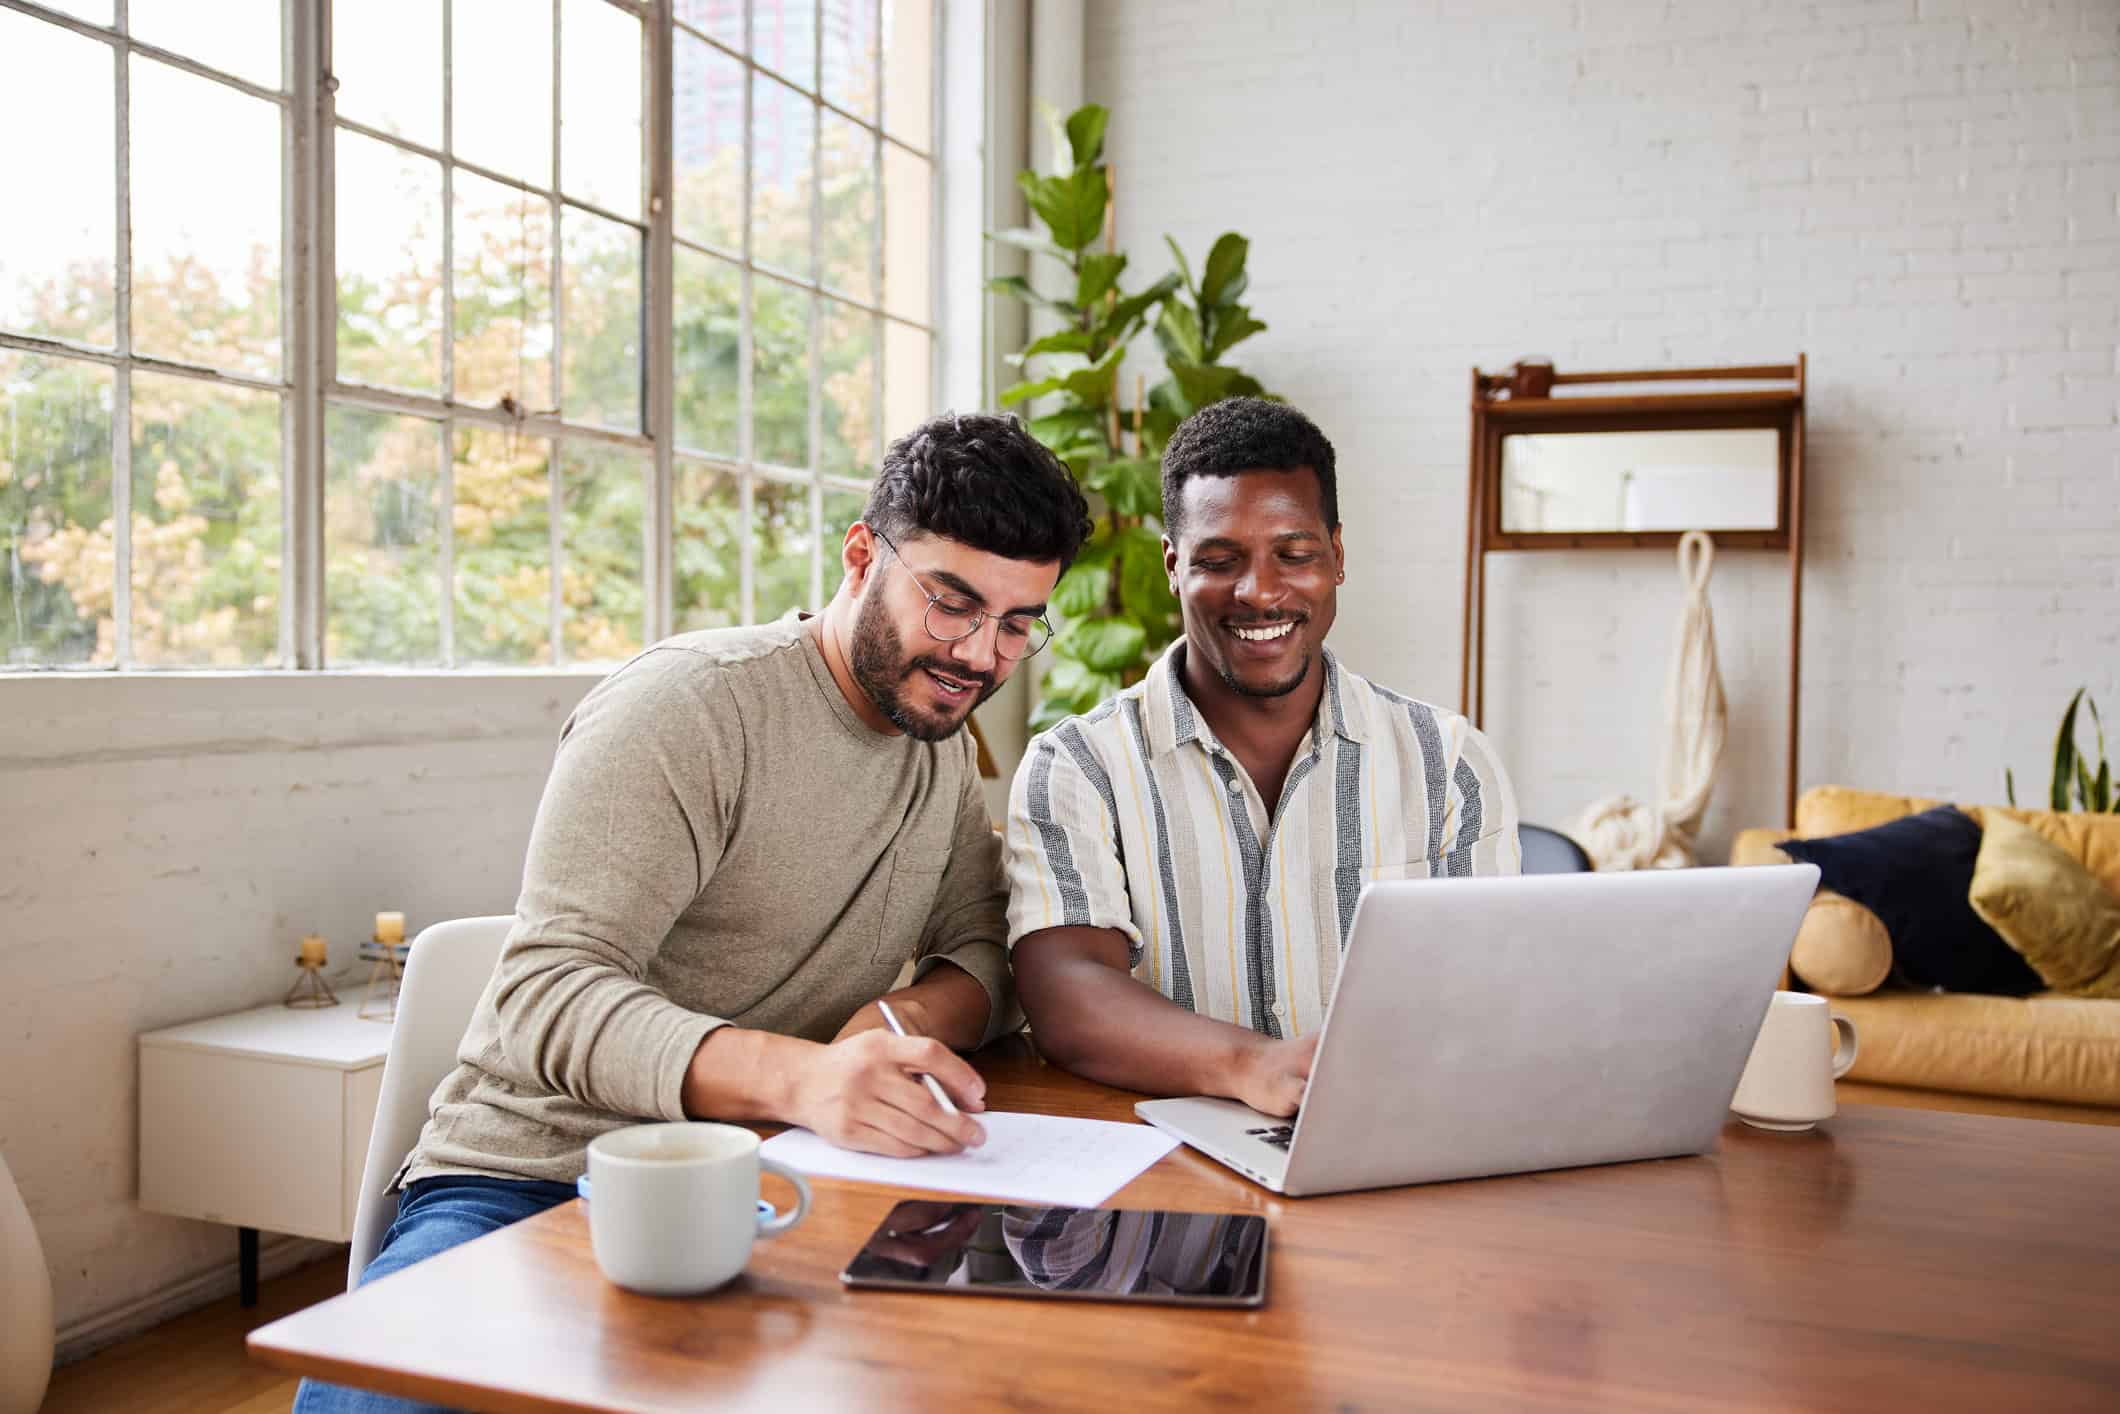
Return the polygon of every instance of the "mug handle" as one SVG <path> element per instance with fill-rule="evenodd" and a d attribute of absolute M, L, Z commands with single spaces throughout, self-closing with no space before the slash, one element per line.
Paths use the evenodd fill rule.
<path fill-rule="evenodd" d="M 1858 1054 L 1857 1032 L 1853 1022 L 1847 1017 L 1832 1013 L 1831 1020 L 1837 1034 L 1833 1060 L 1833 1076 L 1836 1080 L 1845 1076 L 1854 1064 Z"/>
<path fill-rule="evenodd" d="M 812 1201 L 811 1191 L 804 1177 L 782 1163 L 761 1157 L 758 1163 L 762 1172 L 771 1173 L 787 1181 L 796 1191 L 797 1201 L 795 1207 L 787 1213 L 774 1216 L 771 1209 L 760 1199 L 758 1219 L 758 1235 L 762 1237 L 776 1236 L 794 1227 L 806 1216 Z"/>

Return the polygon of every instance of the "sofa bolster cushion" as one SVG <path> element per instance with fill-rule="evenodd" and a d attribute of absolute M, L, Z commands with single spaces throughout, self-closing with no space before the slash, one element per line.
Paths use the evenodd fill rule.
<path fill-rule="evenodd" d="M 1834 996 L 1860 996 L 1877 990 L 1890 976 L 1893 964 L 1892 939 L 1879 915 L 1860 903 L 1828 890 L 1821 890 L 1807 911 L 1793 945 L 1789 966 L 1810 990 Z"/>

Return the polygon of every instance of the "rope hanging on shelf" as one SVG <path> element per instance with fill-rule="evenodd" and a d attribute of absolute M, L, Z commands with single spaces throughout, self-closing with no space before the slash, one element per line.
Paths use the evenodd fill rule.
<path fill-rule="evenodd" d="M 1702 531 L 1690 531 L 1681 538 L 1677 559 L 1685 598 L 1666 690 L 1666 731 L 1656 804 L 1650 806 L 1625 795 L 1603 798 L 1583 811 L 1573 832 L 1600 871 L 1684 867 L 1696 863 L 1696 842 L 1725 744 L 1727 721 L 1726 702 L 1717 661 L 1708 588 L 1714 552 L 1712 538 Z"/>

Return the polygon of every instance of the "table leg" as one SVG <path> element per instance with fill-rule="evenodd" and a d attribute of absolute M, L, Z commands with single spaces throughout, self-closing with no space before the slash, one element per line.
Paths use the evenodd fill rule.
<path fill-rule="evenodd" d="M 242 1307 L 248 1308 L 257 1305 L 259 1278 L 259 1230 L 248 1226 L 239 1228 L 240 1302 Z"/>

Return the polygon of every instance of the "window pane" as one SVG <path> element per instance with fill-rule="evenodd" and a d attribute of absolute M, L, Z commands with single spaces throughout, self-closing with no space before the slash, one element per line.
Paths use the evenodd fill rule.
<path fill-rule="evenodd" d="M 674 12 L 677 19 L 740 53 L 745 45 L 744 29 L 745 25 L 744 0 L 675 0 Z"/>
<path fill-rule="evenodd" d="M 111 0 L 38 0 L 49 8 L 106 27 L 113 25 L 114 6 Z"/>
<path fill-rule="evenodd" d="M 335 229 L 337 377 L 342 381 L 434 393 L 440 392 L 442 175 L 439 163 L 342 129 L 335 132 Z"/>
<path fill-rule="evenodd" d="M 686 239 L 736 252 L 741 248 L 743 219 L 743 141 L 746 74 L 742 63 L 692 36 L 679 33 L 673 56 L 673 138 L 675 230 Z"/>
<path fill-rule="evenodd" d="M 508 396 L 527 409 L 548 408 L 555 402 L 552 374 L 552 218 L 550 201 L 459 169 L 454 178 L 455 347 L 453 373 L 458 400 L 491 405 Z"/>
<path fill-rule="evenodd" d="M 278 0 L 132 0 L 128 10 L 128 29 L 136 38 L 265 87 L 281 87 L 281 6 Z"/>
<path fill-rule="evenodd" d="M 328 666 L 433 664 L 440 661 L 441 551 L 447 529 L 442 517 L 441 428 L 437 422 L 332 405 L 326 412 L 325 538 L 327 595 L 326 660 Z"/>
<path fill-rule="evenodd" d="M 805 277 L 811 273 L 811 221 L 812 161 L 817 108 L 785 85 L 757 75 L 753 83 L 752 230 L 754 260 Z"/>
<path fill-rule="evenodd" d="M 598 218 L 571 206 L 562 208 L 565 248 L 563 254 L 565 383 L 560 404 L 567 419 L 636 432 L 641 428 L 642 238 L 635 228 Z"/>
<path fill-rule="evenodd" d="M 739 454 L 740 322 L 741 272 L 735 265 L 679 247 L 674 250 L 673 368 L 676 442 L 679 446 L 733 457 Z"/>
<path fill-rule="evenodd" d="M 281 401 L 277 394 L 137 371 L 132 379 L 131 656 L 143 665 L 266 665 L 277 661 L 281 564 Z"/>
<path fill-rule="evenodd" d="M 336 114 L 436 149 L 442 145 L 442 8 L 433 0 L 342 0 L 332 7 L 333 40 L 332 73 L 338 84 L 333 100 Z"/>
<path fill-rule="evenodd" d="M 823 220 L 822 233 L 823 282 L 868 304 L 875 301 L 874 265 L 877 216 L 876 169 L 876 139 L 870 131 L 838 115 L 826 114 L 822 119 L 820 173 Z"/>
<path fill-rule="evenodd" d="M 885 190 L 884 270 L 885 308 L 894 314 L 926 324 L 933 319 L 930 286 L 932 192 L 930 163 L 887 142 L 884 147 L 883 171 Z"/>
<path fill-rule="evenodd" d="M 803 88 L 815 90 L 816 80 L 815 0 L 752 0 L 752 53 L 755 60 Z"/>
<path fill-rule="evenodd" d="M 553 176 L 552 131 L 552 8 L 539 0 L 454 0 L 451 57 L 453 69 L 452 121 L 454 154 L 507 175 L 548 187 Z"/>
<path fill-rule="evenodd" d="M 561 22 L 562 97 L 561 174 L 564 191 L 619 215 L 637 219 L 641 208 L 642 163 L 641 148 L 642 45 L 640 20 L 598 0 L 566 0 Z"/>
<path fill-rule="evenodd" d="M 824 98 L 873 122 L 877 112 L 878 0 L 822 0 L 821 81 Z"/>
<path fill-rule="evenodd" d="M 884 91 L 884 123 L 886 131 L 915 147 L 926 151 L 932 143 L 932 57 L 933 49 L 932 0 L 883 0 Z"/>
<path fill-rule="evenodd" d="M 133 346 L 145 353 L 275 378 L 281 368 L 281 122 L 277 105 L 136 56 L 131 64 L 133 284 Z"/>
<path fill-rule="evenodd" d="M 815 541 L 809 487 L 757 478 L 754 482 L 752 527 L 754 552 L 754 621 L 762 623 L 776 620 L 795 608 L 809 608 L 812 553 Z"/>
<path fill-rule="evenodd" d="M 108 347 L 115 342 L 113 262 L 115 221 L 114 128 L 115 85 L 110 46 L 6 10 L 0 10 L 0 133 L 18 135 L 0 143 L 0 189 L 36 212 L 35 219 L 9 219 L 0 238 L 0 328 Z"/>
<path fill-rule="evenodd" d="M 808 368 L 810 296 L 774 280 L 760 277 L 753 280 L 753 459 L 796 468 L 808 467 Z"/>
<path fill-rule="evenodd" d="M 0 349 L 0 600 L 0 667 L 113 662 L 115 648 L 111 424 L 113 373 L 98 365 Z"/>
<path fill-rule="evenodd" d="M 493 428 L 458 425 L 452 436 L 454 555 L 454 660 L 459 663 L 542 664 L 551 662 L 551 592 L 549 526 L 549 441 Z"/>
<path fill-rule="evenodd" d="M 644 534 L 648 462 L 625 449 L 570 443 L 563 450 L 562 471 L 564 560 L 561 577 L 561 623 L 566 659 L 571 662 L 610 662 L 622 660 L 640 651 L 644 633 Z"/>
<path fill-rule="evenodd" d="M 893 321 L 885 320 L 885 349 L 884 436 L 887 441 L 903 435 L 933 414 L 935 401 L 932 390 L 932 339 L 927 333 Z"/>
<path fill-rule="evenodd" d="M 875 413 L 876 389 L 875 316 L 828 299 L 823 308 L 821 391 L 822 396 L 820 466 L 826 474 L 865 478 L 873 475 L 877 455 Z"/>
<path fill-rule="evenodd" d="M 735 626 L 741 622 L 740 563 L 743 527 L 737 479 L 731 472 L 699 463 L 677 462 L 673 504 L 672 565 L 675 628 L 679 632 Z"/>

